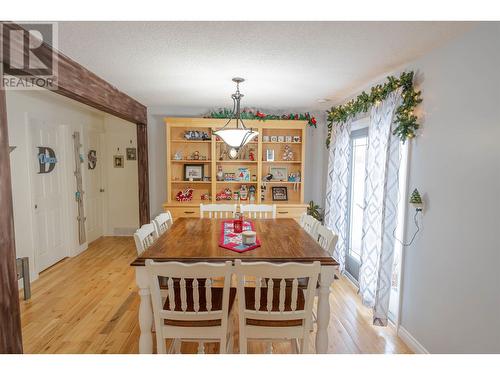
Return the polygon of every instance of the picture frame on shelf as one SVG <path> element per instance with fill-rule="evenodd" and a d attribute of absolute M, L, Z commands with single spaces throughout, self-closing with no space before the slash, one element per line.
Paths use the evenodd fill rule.
<path fill-rule="evenodd" d="M 275 201 L 288 201 L 287 187 L 285 186 L 275 186 L 273 187 L 272 188 L 272 200 Z"/>
<path fill-rule="evenodd" d="M 288 177 L 288 168 L 286 167 L 270 167 L 270 175 L 271 173 L 273 177 L 272 178 L 273 181 L 287 181 Z"/>
<path fill-rule="evenodd" d="M 267 149 L 266 152 L 266 161 L 273 161 L 275 160 L 274 149 Z"/>
<path fill-rule="evenodd" d="M 202 164 L 184 164 L 184 181 L 203 181 L 204 173 L 204 165 Z"/>

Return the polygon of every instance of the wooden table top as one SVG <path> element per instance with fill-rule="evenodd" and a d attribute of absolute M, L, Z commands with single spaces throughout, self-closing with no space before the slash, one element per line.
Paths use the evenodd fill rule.
<path fill-rule="evenodd" d="M 199 262 L 199 261 L 216 262 L 238 259 L 253 261 L 286 262 L 305 262 L 320 261 L 322 265 L 339 265 L 336 261 L 324 250 L 314 240 L 294 219 L 251 219 L 261 243 L 261 247 L 245 252 L 239 253 L 218 246 L 221 230 L 222 220 L 212 219 L 186 218 L 175 219 L 173 226 L 157 239 L 155 243 L 132 262 L 130 266 L 143 266 L 147 258 L 160 261 Z"/>

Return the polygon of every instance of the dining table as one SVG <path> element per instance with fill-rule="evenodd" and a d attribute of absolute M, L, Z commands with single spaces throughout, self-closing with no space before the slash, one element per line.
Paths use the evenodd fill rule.
<path fill-rule="evenodd" d="M 139 346 L 139 353 L 153 353 L 153 338 L 152 333 L 153 315 L 150 291 L 150 279 L 144 266 L 147 259 L 151 259 L 158 262 L 166 262 L 173 261 L 187 263 L 203 262 L 218 263 L 240 259 L 244 262 L 262 261 L 276 263 L 294 262 L 309 263 L 316 261 L 321 262 L 317 315 L 317 330 L 315 342 L 316 353 L 326 353 L 328 346 L 328 327 L 330 319 L 330 307 L 329 298 L 336 268 L 338 264 L 327 251 L 320 246 L 309 233 L 304 230 L 295 219 L 289 218 L 265 219 L 250 219 L 260 243 L 260 247 L 244 252 L 237 252 L 219 246 L 223 220 L 219 219 L 199 218 L 178 218 L 166 232 L 160 235 L 152 245 L 138 256 L 131 264 L 135 269 L 138 292 L 140 297 L 139 318 L 140 333 Z"/>

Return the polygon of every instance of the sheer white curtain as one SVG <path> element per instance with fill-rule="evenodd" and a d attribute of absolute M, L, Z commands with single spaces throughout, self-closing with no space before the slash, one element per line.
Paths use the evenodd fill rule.
<path fill-rule="evenodd" d="M 345 268 L 345 260 L 347 249 L 347 222 L 348 204 L 349 174 L 349 166 L 351 150 L 350 143 L 350 135 L 352 119 L 342 124 L 333 124 L 332 135 L 329 152 L 326 198 L 325 207 L 325 226 L 330 229 L 334 230 L 339 236 L 334 253 L 334 257 L 340 264 L 339 268 L 342 273 Z"/>
<path fill-rule="evenodd" d="M 388 98 L 371 109 L 366 166 L 365 193 L 365 205 L 363 221 L 363 230 L 361 260 L 361 265 L 359 279 L 361 297 L 364 304 L 373 308 L 373 324 L 387 326 L 394 248 L 394 241 L 393 232 L 397 222 L 398 182 L 400 159 L 400 139 L 392 134 L 396 108 L 400 105 L 401 97 L 401 90 L 397 90 L 388 96 Z"/>

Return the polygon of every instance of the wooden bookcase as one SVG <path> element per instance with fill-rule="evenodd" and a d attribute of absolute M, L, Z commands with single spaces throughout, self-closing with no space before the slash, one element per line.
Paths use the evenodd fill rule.
<path fill-rule="evenodd" d="M 174 217 L 199 217 L 199 203 L 235 203 L 234 200 L 216 200 L 216 194 L 228 188 L 233 192 L 239 190 L 242 185 L 255 186 L 255 204 L 277 204 L 277 217 L 287 217 L 298 218 L 306 209 L 304 202 L 304 167 L 306 131 L 307 121 L 281 120 L 246 120 L 245 125 L 258 131 L 258 137 L 247 145 L 239 160 L 231 160 L 227 157 L 220 161 L 221 153 L 227 146 L 212 135 L 212 131 L 219 129 L 226 123 L 228 119 L 192 118 L 165 118 L 167 151 L 167 200 L 163 206 L 165 210 L 170 210 Z M 217 181 L 216 175 L 220 165 L 224 173 L 237 173 L 240 168 L 247 168 L 250 173 L 250 181 Z M 185 165 L 203 166 L 204 181 L 189 181 L 184 178 Z M 205 132 L 210 136 L 210 140 L 185 140 L 184 133 L 191 130 Z M 272 187 L 286 187 L 288 199 L 284 201 L 272 201 Z M 273 170 L 286 174 L 283 181 L 271 181 L 263 184 L 262 179 Z M 194 189 L 192 199 L 183 203 L 176 200 L 177 193 L 188 188 Z M 284 145 L 289 145 L 293 155 L 293 161 L 283 161 Z M 287 177 L 289 173 L 300 174 L 300 182 L 290 182 Z M 267 150 L 274 150 L 274 161 L 267 161 Z M 292 143 L 274 139 L 280 137 L 292 136 Z M 201 159 L 188 160 L 197 151 Z M 210 196 L 210 200 L 201 200 L 202 193 Z M 245 204 L 251 203 L 248 199 L 235 202 Z M 249 154 L 253 150 L 254 160 L 249 160 Z M 174 159 L 176 154 L 182 156 L 181 160 Z M 265 186 L 264 194 L 261 191 L 261 186 Z M 267 136 L 270 140 L 262 141 Z M 207 160 L 201 160 L 203 156 Z"/>

